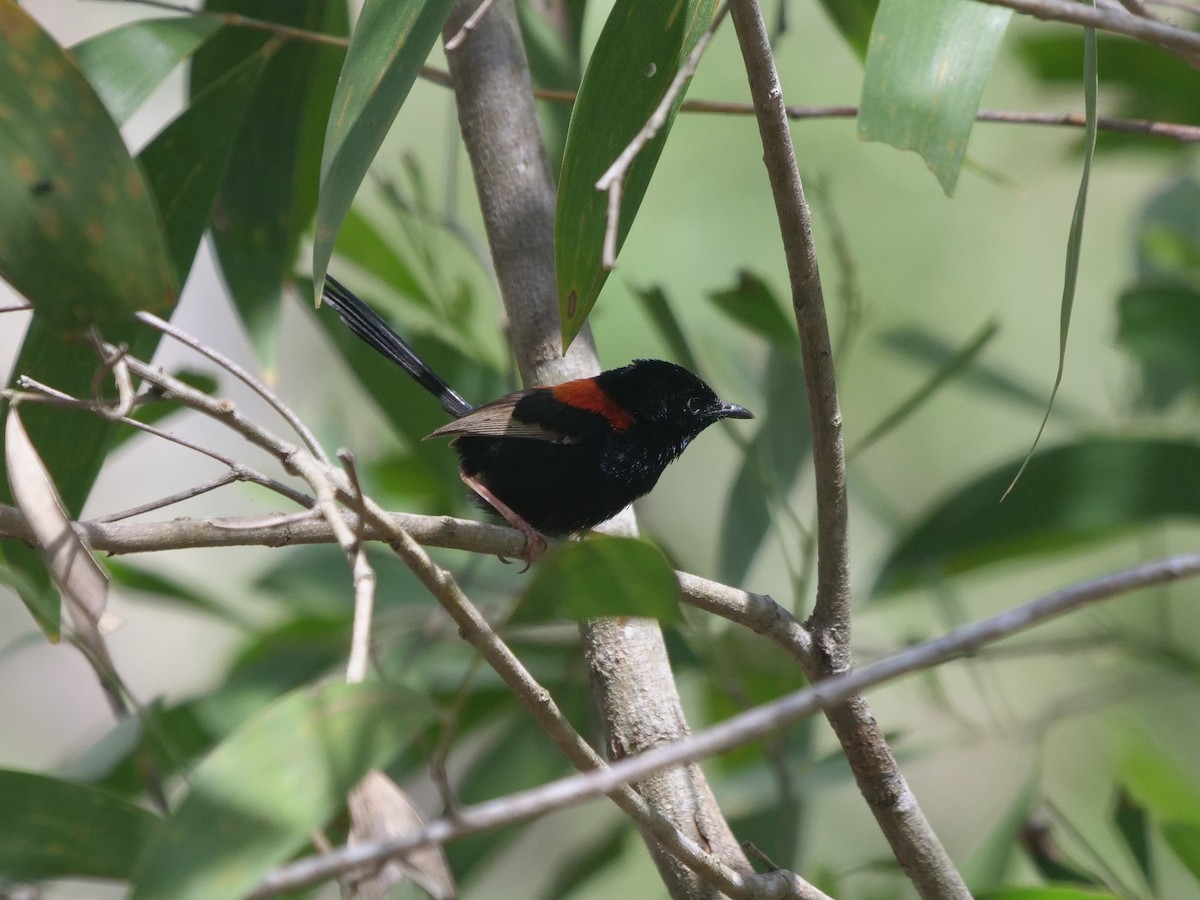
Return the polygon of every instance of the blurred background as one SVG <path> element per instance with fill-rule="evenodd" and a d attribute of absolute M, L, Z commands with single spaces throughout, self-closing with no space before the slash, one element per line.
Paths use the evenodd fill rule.
<path fill-rule="evenodd" d="M 1078 580 L 1196 546 L 1196 510 L 1002 554 L 1001 562 L 880 594 L 872 589 L 881 570 L 917 523 L 986 472 L 1014 469 L 1033 442 L 1055 374 L 1066 241 L 1082 165 L 1080 129 L 979 123 L 954 198 L 947 198 L 918 156 L 857 139 L 853 118 L 797 121 L 792 130 L 810 202 L 834 333 L 848 448 L 855 445 L 991 322 L 996 331 L 967 369 L 850 462 L 856 660 L 861 663 Z M 1156 835 L 1154 894 L 1112 822 L 1119 785 L 1148 804 L 1157 772 L 1200 790 L 1200 607 L 1194 582 L 1103 603 L 959 663 L 870 693 L 916 796 L 955 860 L 986 868 L 993 839 L 1016 811 L 1035 807 L 1069 857 L 1091 871 L 1103 865 L 1136 896 L 1200 897 L 1185 868 Z M 605 366 L 672 354 L 646 313 L 645 294 L 660 288 L 720 395 L 757 411 L 781 409 L 769 395 L 772 366 L 783 363 L 761 334 L 739 326 L 713 296 L 749 285 L 769 293 L 787 313 L 787 277 L 756 126 L 751 116 L 680 114 L 633 229 L 590 322 Z M 1118 342 L 1122 295 L 1144 275 L 1146 209 L 1195 194 L 1196 151 L 1163 138 L 1102 136 L 1093 171 L 1063 385 L 1041 443 L 1043 450 L 1103 436 L 1196 440 L 1196 362 L 1185 359 L 1167 375 L 1148 364 L 1145 346 Z M 394 125 L 355 209 L 410 257 L 435 306 L 411 304 L 378 273 L 336 256 L 331 270 L 389 313 L 406 332 L 452 347 L 459 390 L 476 403 L 500 394 L 514 379 L 451 93 L 419 80 Z M 271 695 L 268 679 L 218 703 L 207 692 L 264 647 L 247 637 L 341 620 L 352 591 L 338 554 L 251 549 L 182 551 L 128 562 L 203 596 L 214 607 L 117 585 L 111 643 L 118 667 L 143 702 L 209 698 L 208 716 L 233 720 Z M 410 443 L 392 427 L 393 415 L 365 394 L 302 292 L 291 293 L 270 339 L 243 330 L 206 242 L 188 280 L 174 323 L 264 376 L 331 447 L 348 446 L 369 463 L 372 492 L 394 508 L 472 515 L 454 486 L 431 489 L 404 481 Z M 802 429 L 783 427 L 775 441 L 805 466 L 770 517 L 767 534 L 734 560 L 723 541 L 744 459 L 736 435 L 715 430 L 696 443 L 638 507 L 644 526 L 679 568 L 769 594 L 804 616 L 812 600 L 804 538 L 814 519 Z M 20 603 L 0 586 L 0 767 L 62 772 L 86 766 L 112 722 L 90 669 L 70 645 L 48 645 Z M 795 751 L 794 820 L 779 862 L 826 875 L 845 897 L 908 896 L 822 721 L 779 740 Z M 556 839 L 566 862 L 619 829 L 616 811 L 596 804 L 535 823 L 505 853 L 482 854 L 466 884 L 493 896 L 645 897 L 659 882 L 637 840 L 613 837 L 602 877 L 561 890 L 548 867 L 529 888 L 529 853 Z M 759 639 L 689 614 L 688 632 L 671 639 L 692 727 L 801 686 L 801 676 Z M 1076 29 L 1014 18 L 984 98 L 984 108 L 1029 112 L 1082 112 Z M 805 106 L 857 104 L 863 66 L 817 4 L 791 4 L 776 50 L 786 101 Z M 1195 122 L 1196 73 L 1167 55 L 1100 46 L 1101 113 Z M 201 481 L 208 467 L 179 448 L 138 436 L 110 457 L 84 513 L 102 515 Z M 758 754 L 752 766 L 733 756 L 705 767 L 740 835 L 780 827 L 768 816 L 780 788 Z M 24 6 L 65 46 L 154 11 L 129 4 L 35 0 Z M 745 101 L 749 94 L 732 29 L 724 26 L 704 58 L 688 99 Z M 455 638 L 398 567 L 380 561 L 385 585 L 401 598 L 382 620 L 399 634 Z M 178 71 L 122 128 L 131 147 L 142 146 L 185 105 L 186 75 Z M 482 603 L 509 596 L 520 579 L 494 561 L 443 554 Z M 276 510 L 275 499 L 241 486 L 203 496 L 166 515 L 228 515 Z M 253 462 L 238 440 L 184 414 L 173 430 Z M 337 646 L 338 632 L 305 633 L 287 658 L 298 670 L 322 670 L 315 644 Z M 0 320 L 0 369 L 7 372 L 22 340 L 24 313 Z M 525 745 L 479 739 L 494 767 L 516 766 Z M 164 341 L 155 362 L 211 372 L 186 350 Z M 696 659 L 718 646 L 729 677 L 759 679 L 736 690 Z M 253 416 L 269 414 L 249 393 L 222 379 L 219 390 Z M 589 4 L 582 46 L 592 46 L 608 9 Z M 1200 275 L 1200 242 L 1182 246 L 1180 272 Z M 1029 858 L 1012 862 L 1011 877 L 1034 877 Z M 580 689 L 581 666 L 565 662 L 562 677 Z M 63 896 L 93 896 L 96 886 L 63 886 Z M 496 775 L 479 792 L 519 786 Z M 1085 489 L 1102 494 L 1121 486 L 1094 479 Z M 439 48 L 429 64 L 445 69 Z"/>

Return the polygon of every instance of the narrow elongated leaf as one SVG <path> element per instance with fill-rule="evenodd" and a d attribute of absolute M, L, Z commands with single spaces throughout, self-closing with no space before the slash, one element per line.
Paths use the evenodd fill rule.
<path fill-rule="evenodd" d="M 266 63 L 266 56 L 260 52 L 246 60 L 194 97 L 189 107 L 158 134 L 139 156 L 159 205 L 172 263 L 180 283 L 185 281 L 208 221 L 219 186 L 224 176 L 238 129 Z"/>
<path fill-rule="evenodd" d="M 660 550 L 645 541 L 601 535 L 591 535 L 586 540 L 566 543 L 540 564 L 512 620 L 516 624 L 537 621 L 607 617 L 627 615 L 649 617 L 669 622 L 680 619 L 678 583 L 673 571 Z"/>
<path fill-rule="evenodd" d="M 860 60 L 866 58 L 872 26 L 880 0 L 820 0 L 821 6 Z"/>
<path fill-rule="evenodd" d="M 165 314 L 176 300 L 177 288 L 152 199 L 140 169 L 131 158 L 113 121 L 72 58 L 11 0 L 0 0 L 0 275 L 34 304 L 38 317 L 60 331 L 79 330 L 91 324 L 119 321 L 141 308 Z"/>
<path fill-rule="evenodd" d="M 320 828 L 344 803 L 347 792 L 370 770 L 381 766 L 402 752 L 409 741 L 433 720 L 433 711 L 420 696 L 402 689 L 376 684 L 335 684 L 290 694 L 238 730 L 212 752 L 195 770 L 182 804 L 140 860 L 133 878 L 135 900 L 158 898 L 182 900 L 240 896 L 250 891 L 265 871 L 302 846 L 313 828 Z"/>
<path fill-rule="evenodd" d="M 974 852 L 964 868 L 963 876 L 974 893 L 995 887 L 1004 877 L 1016 858 L 1020 845 L 1018 839 L 1019 832 L 1033 808 L 1037 787 L 1037 778 L 1031 775 L 1011 804 L 999 818 L 981 847 Z"/>
<path fill-rule="evenodd" d="M 669 302 L 665 292 L 660 286 L 653 286 L 648 288 L 635 291 L 635 295 L 641 303 L 653 326 L 670 351 L 672 359 L 695 373 L 702 368 L 682 327 Z"/>
<path fill-rule="evenodd" d="M 70 605 L 74 624 L 93 664 L 102 675 L 115 677 L 114 667 L 98 625 L 107 603 L 108 579 L 84 542 L 75 532 L 51 479 L 27 434 L 16 408 L 9 408 L 5 426 L 5 461 L 10 489 L 33 534 L 35 548 L 40 554 L 53 581 Z"/>
<path fill-rule="evenodd" d="M 321 162 L 320 193 L 313 253 L 313 284 L 322 285 L 337 233 L 359 187 L 443 25 L 451 7 L 451 0 L 366 0 L 338 81 L 329 118 Z"/>
<path fill-rule="evenodd" d="M 128 878 L 141 849 L 160 823 L 156 816 L 141 808 L 98 789 L 34 773 L 0 770 L 0 797 L 4 797 L 4 813 L 0 818 L 0 870 L 6 878 L 22 881 L 55 878 Z"/>
<path fill-rule="evenodd" d="M 1122 787 L 1117 794 L 1112 815 L 1113 823 L 1147 884 L 1154 887 L 1155 879 L 1149 830 L 1150 825 L 1146 810 Z"/>
<path fill-rule="evenodd" d="M 1188 822 L 1168 822 L 1161 826 L 1163 836 L 1174 854 L 1190 873 L 1195 881 L 1200 885 L 1200 825 Z"/>
<path fill-rule="evenodd" d="M 886 435 L 912 415 L 944 385 L 969 366 L 999 329 L 997 323 L 992 321 L 987 323 L 948 360 L 934 372 L 928 380 L 902 401 L 853 445 L 847 456 L 852 458 Z"/>
<path fill-rule="evenodd" d="M 564 349 L 581 330 L 609 274 L 601 264 L 606 221 L 607 198 L 594 186 L 656 110 L 682 64 L 712 20 L 715 0 L 682 0 L 649 6 L 636 0 L 618 0 L 607 18 L 583 78 L 572 115 L 560 176 L 555 229 L 555 248 L 560 315 Z M 643 147 L 624 180 L 617 238 L 618 251 L 632 225 L 683 96 L 682 91 L 658 135 Z"/>
<path fill-rule="evenodd" d="M 920 153 L 948 196 L 954 191 L 984 89 L 1012 11 L 967 0 L 882 0 L 873 21 L 858 122 L 859 135 L 864 139 L 884 142 Z"/>
<path fill-rule="evenodd" d="M 716 307 L 734 321 L 766 340 L 777 346 L 790 349 L 798 358 L 799 346 L 795 321 L 784 311 L 775 294 L 761 278 L 749 271 L 740 271 L 736 285 L 730 288 L 711 293 L 710 298 Z"/>
<path fill-rule="evenodd" d="M 1124 788 L 1152 819 L 1159 822 L 1185 822 L 1200 827 L 1200 784 L 1192 767 L 1168 753 L 1150 736 L 1135 729 L 1122 736 L 1122 751 L 1119 764 L 1121 780 Z"/>
<path fill-rule="evenodd" d="M 975 357 L 956 377 L 963 386 L 1038 412 L 1044 411 L 1044 396 L 1003 370 Z M 901 326 L 883 333 L 880 340 L 884 347 L 921 364 L 937 370 L 950 365 L 961 349 L 935 334 L 918 328 Z M 1083 420 L 1083 413 L 1061 400 L 1058 405 L 1060 413 L 1073 420 Z"/>
<path fill-rule="evenodd" d="M 385 239 L 373 222 L 351 209 L 346 213 L 338 238 L 338 252 L 342 257 L 355 263 L 395 290 L 416 301 L 423 307 L 432 311 L 434 307 L 433 301 L 416 276 L 414 269 L 402 255 L 396 246 Z"/>
<path fill-rule="evenodd" d="M 1065 356 L 1081 255 L 1083 229 L 1091 167 L 1095 151 L 1097 128 L 1098 71 L 1096 34 L 1094 29 L 1084 29 L 1084 68 L 1083 77 L 1086 123 L 1082 172 L 1067 241 L 1064 282 L 1060 306 L 1060 327 L 1058 360 L 1056 374 L 1044 416 L 1029 451 L 1005 492 L 1005 496 L 1013 490 L 1036 450 L 1050 416 L 1065 370 Z"/>
<path fill-rule="evenodd" d="M 1166 182 L 1152 197 L 1138 218 L 1136 239 L 1137 279 L 1140 285 L 1176 285 L 1200 290 L 1200 181 L 1187 174 Z M 1106 76 L 1110 66 L 1106 58 Z"/>
<path fill-rule="evenodd" d="M 772 526 L 778 524 L 780 509 L 807 459 L 812 445 L 811 427 L 803 388 L 803 369 L 794 351 L 773 344 L 768 356 L 766 379 L 766 409 L 761 418 L 762 423 L 746 450 L 743 464 L 730 490 L 722 518 L 718 570 L 722 580 L 732 584 L 742 583 Z"/>
<path fill-rule="evenodd" d="M 301 237 L 308 230 L 317 203 L 321 142 L 344 50 L 339 47 L 296 40 L 280 43 L 261 30 L 228 28 L 211 38 L 193 57 L 190 91 L 193 98 L 255 53 L 266 52 L 270 58 L 242 120 L 215 205 L 212 232 L 221 269 L 247 333 L 270 379 L 284 290 L 292 284 Z M 345 0 L 208 0 L 206 8 L 215 12 L 231 12 L 336 36 L 346 34 L 348 16 Z"/>
<path fill-rule="evenodd" d="M 1101 438 L 1050 448 L 1031 459 L 1022 478 L 1021 488 L 1002 503 L 998 502 L 1015 464 L 1008 461 L 951 494 L 923 516 L 890 553 L 875 584 L 875 592 L 885 592 L 930 578 L 964 572 L 992 562 L 1054 551 L 1111 536 L 1128 528 L 1167 517 L 1200 517 L 1200 485 L 1193 475 L 1200 467 L 1200 445 L 1171 440 Z"/>
<path fill-rule="evenodd" d="M 1141 395 L 1152 408 L 1163 409 L 1184 393 L 1200 394 L 1200 358 L 1195 351 L 1200 339 L 1200 292 L 1183 287 L 1165 286 L 1137 287 L 1122 293 L 1117 302 L 1118 323 L 1117 342 L 1141 368 Z"/>
<path fill-rule="evenodd" d="M 144 102 L 172 71 L 221 26 L 216 18 L 184 15 L 171 18 L 148 19 L 132 22 L 95 36 L 73 47 L 70 52 L 115 121 L 122 124 Z"/>

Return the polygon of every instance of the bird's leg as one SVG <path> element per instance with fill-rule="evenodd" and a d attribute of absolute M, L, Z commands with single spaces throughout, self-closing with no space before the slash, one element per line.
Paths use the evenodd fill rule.
<path fill-rule="evenodd" d="M 511 526 L 524 534 L 526 539 L 526 549 L 523 557 L 526 565 L 522 572 L 527 571 L 531 564 L 541 558 L 547 550 L 547 539 L 507 505 L 496 497 L 489 489 L 478 480 L 460 468 L 460 478 L 469 488 L 477 494 L 508 522 Z"/>

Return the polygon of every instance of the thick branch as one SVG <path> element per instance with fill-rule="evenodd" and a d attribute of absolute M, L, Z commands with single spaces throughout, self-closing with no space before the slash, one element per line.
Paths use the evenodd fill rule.
<path fill-rule="evenodd" d="M 561 356 L 554 249 L 555 193 L 542 139 L 525 52 L 512 0 L 498 0 L 463 43 L 448 55 L 462 134 L 468 151 L 518 364 L 526 384 L 546 384 L 594 374 L 600 369 L 588 331 L 577 337 L 565 357 Z M 618 623 L 612 620 L 588 621 L 581 626 L 585 656 L 605 727 L 610 753 L 632 754 L 688 734 L 660 628 L 654 620 L 635 619 Z M 698 766 L 687 766 L 656 775 L 636 788 L 651 806 L 727 866 L 747 875 L 753 870 L 721 814 L 711 790 Z M 672 897 L 720 897 L 721 885 L 694 872 L 673 853 L 664 851 L 651 832 L 639 827 Z M 459 0 L 445 25 L 444 37 L 456 36 L 476 6 L 476 0 Z M 605 529 L 633 533 L 637 528 L 629 511 Z"/>
<path fill-rule="evenodd" d="M 809 621 L 816 663 L 805 668 L 813 682 L 842 674 L 852 666 L 848 530 L 844 448 L 832 350 L 812 236 L 811 223 L 791 139 L 788 118 L 766 28 L 756 0 L 731 0 L 731 9 L 757 113 L 767 169 L 783 239 L 804 363 L 805 383 L 812 425 L 818 520 L 818 561 L 816 605 Z M 839 707 L 824 706 L 862 792 L 904 871 L 924 898 L 968 898 L 969 892 L 912 794 L 865 699 L 846 694 L 847 702 Z"/>
<path fill-rule="evenodd" d="M 1090 604 L 1140 589 L 1200 575 L 1200 553 L 1164 559 L 1064 588 L 1016 608 L 905 649 L 892 656 L 829 679 L 739 715 L 684 740 L 617 763 L 605 769 L 574 776 L 533 789 L 459 810 L 454 818 L 434 822 L 420 832 L 385 842 L 342 848 L 331 854 L 299 861 L 269 875 L 253 896 L 261 897 L 324 880 L 350 867 L 380 861 L 422 846 L 449 841 L 468 834 L 553 811 L 611 791 L 613 787 L 643 778 L 649 773 L 728 750 L 788 726 L 818 710 L 830 710 L 872 687 L 973 654 L 990 644 Z M 758 898 L 787 896 L 764 890 Z"/>
<path fill-rule="evenodd" d="M 188 549 L 246 546 L 282 547 L 334 542 L 335 538 L 329 522 L 306 513 L 302 516 L 255 516 L 199 519 L 181 518 L 160 522 L 111 522 L 100 519 L 77 523 L 76 530 L 93 550 L 114 555 Z M 803 666 L 811 661 L 811 641 L 802 623 L 767 595 L 756 594 L 679 571 L 678 576 L 683 601 L 700 610 L 725 618 L 773 640 Z M 444 516 L 425 516 L 402 513 L 386 513 L 387 530 L 367 526 L 362 529 L 362 540 L 387 541 L 392 528 L 402 530 L 423 546 L 455 549 L 508 558 L 516 557 L 524 546 L 524 536 L 510 528 Z M 20 510 L 0 503 L 0 537 L 28 542 L 33 538 Z M 357 523 L 348 520 L 349 527 L 357 529 Z"/>

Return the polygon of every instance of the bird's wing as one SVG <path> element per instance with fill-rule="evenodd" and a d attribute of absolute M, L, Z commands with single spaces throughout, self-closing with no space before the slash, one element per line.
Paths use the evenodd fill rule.
<path fill-rule="evenodd" d="M 559 443 L 573 443 L 574 439 L 562 433 L 538 424 L 517 418 L 514 414 L 514 409 L 521 400 L 545 389 L 532 389 L 515 393 L 479 407 L 473 411 L 433 431 L 426 439 L 441 437 L 474 436 L 523 438 Z"/>

